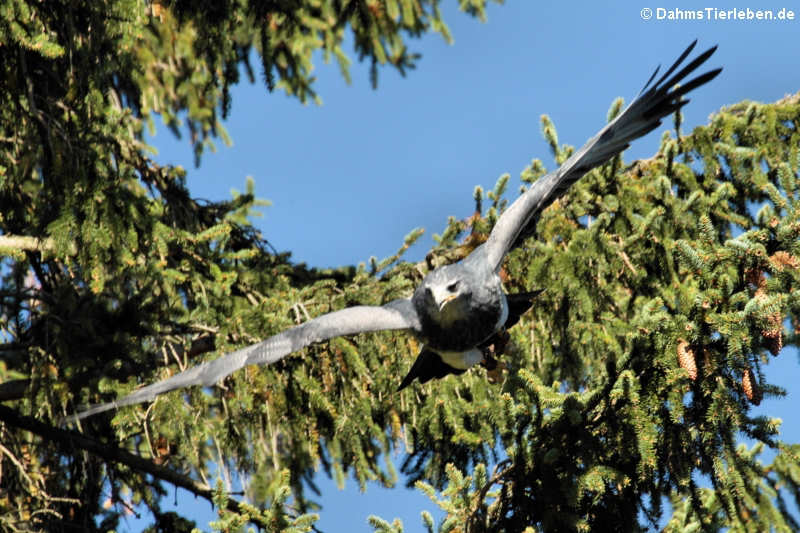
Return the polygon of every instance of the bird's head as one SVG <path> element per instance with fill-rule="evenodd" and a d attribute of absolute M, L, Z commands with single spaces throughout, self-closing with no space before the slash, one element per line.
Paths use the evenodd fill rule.
<path fill-rule="evenodd" d="M 466 317 L 468 313 L 470 300 L 472 296 L 472 289 L 469 276 L 462 265 L 454 264 L 438 268 L 429 273 L 415 291 L 413 299 L 415 307 L 440 323 L 448 323 Z"/>

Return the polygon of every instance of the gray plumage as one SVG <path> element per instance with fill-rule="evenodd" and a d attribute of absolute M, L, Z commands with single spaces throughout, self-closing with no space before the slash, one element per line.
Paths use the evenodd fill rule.
<path fill-rule="evenodd" d="M 459 375 L 465 372 L 467 368 L 455 368 L 444 362 L 440 354 L 433 350 L 424 347 L 421 351 L 411 368 L 396 390 L 402 390 L 417 379 L 423 384 L 433 379 L 439 379 L 451 374 Z M 502 331 L 498 331 L 480 343 L 477 347 L 482 353 L 484 360 L 480 363 L 489 370 L 493 370 L 497 363 L 487 352 L 490 346 L 501 343 L 502 333 L 516 324 L 524 313 L 532 306 L 534 300 L 543 290 L 506 295 L 508 312 Z"/>
<path fill-rule="evenodd" d="M 636 99 L 557 169 L 538 180 L 501 215 L 486 241 L 461 262 L 437 268 L 427 275 L 410 299 L 399 299 L 382 306 L 356 306 L 321 316 L 271 337 L 260 343 L 246 347 L 138 390 L 119 400 L 92 407 L 70 418 L 74 421 L 106 410 L 148 401 L 168 391 L 196 385 L 210 386 L 237 370 L 251 364 L 270 364 L 309 345 L 339 336 L 383 330 L 407 330 L 425 344 L 417 361 L 401 384 L 401 389 L 417 378 L 422 382 L 452 373 L 458 374 L 484 359 L 482 350 L 495 335 L 518 320 L 521 313 L 529 307 L 533 297 L 516 299 L 509 316 L 509 298 L 504 294 L 498 273 L 505 255 L 533 233 L 539 213 L 587 172 L 617 155 L 632 141 L 658 127 L 662 119 L 687 103 L 682 96 L 718 76 L 721 69 L 711 70 L 675 88 L 675 84 L 680 82 L 709 58 L 717 47 L 711 48 L 677 71 L 695 45 L 695 40 L 654 84 L 659 68 L 655 71 Z"/>
<path fill-rule="evenodd" d="M 111 409 L 152 400 L 159 395 L 172 390 L 197 385 L 210 386 L 237 370 L 252 364 L 271 364 L 291 353 L 311 344 L 339 336 L 380 330 L 419 329 L 419 325 L 409 299 L 398 299 L 381 306 L 356 306 L 326 314 L 277 334 L 261 342 L 241 349 L 184 371 L 170 378 L 141 388 L 119 400 L 91 407 L 68 419 L 68 421 L 80 419 Z"/>

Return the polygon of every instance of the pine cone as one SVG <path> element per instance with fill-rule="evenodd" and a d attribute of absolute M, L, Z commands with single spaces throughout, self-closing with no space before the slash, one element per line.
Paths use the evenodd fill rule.
<path fill-rule="evenodd" d="M 768 339 L 767 346 L 770 352 L 774 356 L 778 355 L 782 348 L 782 333 L 779 329 L 773 336 L 772 332 L 765 332 L 764 337 Z"/>
<path fill-rule="evenodd" d="M 767 339 L 767 347 L 773 356 L 777 356 L 782 347 L 782 336 L 783 328 L 781 322 L 781 317 L 780 313 L 775 313 L 769 317 L 769 329 L 764 330 L 760 333 Z"/>
<path fill-rule="evenodd" d="M 680 338 L 677 349 L 678 359 L 680 367 L 687 371 L 690 379 L 694 381 L 697 377 L 697 369 L 695 355 L 688 342 Z"/>
<path fill-rule="evenodd" d="M 759 405 L 761 400 L 761 392 L 750 368 L 746 368 L 743 374 L 742 383 L 743 391 L 750 402 L 755 405 Z"/>
<path fill-rule="evenodd" d="M 162 465 L 166 463 L 173 451 L 173 447 L 169 441 L 163 436 L 159 436 L 155 441 L 153 451 L 155 455 L 152 459 L 153 462 L 158 465 Z"/>
<path fill-rule="evenodd" d="M 766 279 L 762 270 L 757 268 L 747 268 L 745 271 L 745 278 L 746 282 L 760 289 L 764 287 L 766 283 Z"/>

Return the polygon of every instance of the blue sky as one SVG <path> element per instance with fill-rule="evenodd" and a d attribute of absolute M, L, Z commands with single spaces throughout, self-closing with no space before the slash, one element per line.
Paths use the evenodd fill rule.
<path fill-rule="evenodd" d="M 324 105 L 302 105 L 280 93 L 268 94 L 260 82 L 234 88 L 232 112 L 226 126 L 235 144 L 206 155 L 197 169 L 187 140 L 177 140 L 163 127 L 151 141 L 159 149 L 158 162 L 183 165 L 189 172 L 187 182 L 194 196 L 211 199 L 229 199 L 231 189 L 243 190 L 247 175 L 255 178 L 257 195 L 273 202 L 256 223 L 276 250 L 292 252 L 295 261 L 321 267 L 353 264 L 390 255 L 400 247 L 404 236 L 414 227 L 425 227 L 426 235 L 405 255 L 408 260 L 421 259 L 450 215 L 464 218 L 473 211 L 472 191 L 477 184 L 489 189 L 505 171 L 513 176 L 509 189 L 515 198 L 519 173 L 533 158 L 541 158 L 549 170 L 555 166 L 540 133 L 539 115 L 549 114 L 557 128 L 560 142 L 579 146 L 604 125 L 607 111 L 614 97 L 634 98 L 657 64 L 669 64 L 697 37 L 699 51 L 718 43 L 719 47 L 707 67 L 724 66 L 724 72 L 710 84 L 693 92 L 684 111 L 686 131 L 702 123 L 718 108 L 747 99 L 769 103 L 800 89 L 800 61 L 795 44 L 800 26 L 800 5 L 765 2 L 736 6 L 742 9 L 794 9 L 795 21 L 720 20 L 684 21 L 657 20 L 658 9 L 698 9 L 697 3 L 561 3 L 549 5 L 523 0 L 509 0 L 505 6 L 490 5 L 486 24 L 458 12 L 456 0 L 444 0 L 442 7 L 456 42 L 450 47 L 436 34 L 409 43 L 409 49 L 423 53 L 417 69 L 403 78 L 389 69 L 381 71 L 378 90 L 371 90 L 366 65 L 353 65 L 351 87 L 342 80 L 337 65 L 317 62 L 317 88 Z M 318 527 L 326 531 L 367 532 L 366 516 L 373 513 L 389 520 L 401 516 L 408 532 L 422 531 L 419 511 L 436 507 L 422 494 L 400 488 L 388 491 L 373 486 L 362 495 L 352 480 L 342 492 L 331 482 L 318 475 L 324 508 Z M 783 418 L 783 439 L 800 443 L 800 420 L 793 406 L 800 391 L 797 352 L 786 350 L 766 368 L 768 380 L 790 390 L 785 400 L 765 400 L 755 412 Z M 215 515 L 208 504 L 178 491 L 178 509 L 192 516 L 204 530 Z M 625 155 L 627 161 L 652 155 L 667 124 L 635 143 Z M 137 531 L 151 519 L 127 523 L 130 531 Z M 652 9 L 652 19 L 642 19 L 642 8 Z M 163 504 L 172 505 L 172 495 Z"/>

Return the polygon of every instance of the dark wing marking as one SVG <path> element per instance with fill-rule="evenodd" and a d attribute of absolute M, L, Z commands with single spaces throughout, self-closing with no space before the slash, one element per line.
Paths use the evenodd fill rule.
<path fill-rule="evenodd" d="M 511 294 L 506 295 L 509 313 L 504 326 L 505 329 L 509 329 L 515 325 L 520 320 L 521 316 L 531 308 L 535 298 L 545 290 L 543 288 L 535 291 Z"/>
<path fill-rule="evenodd" d="M 450 374 L 454 374 L 459 375 L 464 373 L 467 369 L 457 369 L 450 366 L 443 362 L 441 358 L 436 352 L 423 348 L 408 373 L 402 381 L 397 390 L 398 392 L 412 383 L 414 379 L 418 378 L 420 383 L 424 384 L 432 379 L 440 379 Z"/>
<path fill-rule="evenodd" d="M 400 299 L 381 306 L 355 306 L 323 315 L 273 336 L 261 342 L 241 349 L 184 371 L 167 379 L 147 386 L 137 390 L 122 399 L 92 407 L 68 418 L 65 422 L 72 422 L 107 410 L 152 400 L 158 395 L 177 389 L 197 385 L 210 386 L 239 369 L 252 364 L 271 364 L 294 352 L 314 343 L 340 336 L 383 330 L 419 329 L 418 317 L 409 299 Z"/>
<path fill-rule="evenodd" d="M 507 336 L 507 330 L 514 326 L 520 320 L 521 316 L 531 308 L 534 299 L 546 289 L 541 289 L 535 291 L 511 294 L 507 294 L 506 297 L 508 308 L 508 316 L 502 328 L 489 337 L 477 346 L 484 351 L 484 357 L 486 357 L 486 349 L 493 345 L 500 345 L 505 343 L 501 341 L 502 337 Z"/>
<path fill-rule="evenodd" d="M 715 78 L 722 69 L 715 69 L 698 76 L 673 90 L 674 85 L 694 71 L 714 53 L 716 46 L 711 48 L 673 74 L 695 46 L 696 40 L 685 50 L 674 64 L 651 86 L 658 70 L 654 73 L 637 98 L 624 110 L 558 168 L 538 180 L 501 215 L 481 251 L 495 271 L 499 268 L 506 253 L 520 244 L 522 239 L 533 232 L 538 214 L 591 169 L 604 163 L 628 147 L 630 142 L 648 133 L 660 125 L 662 119 L 690 101 L 682 98 L 685 94 Z"/>

